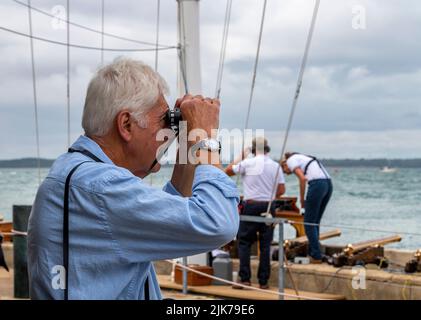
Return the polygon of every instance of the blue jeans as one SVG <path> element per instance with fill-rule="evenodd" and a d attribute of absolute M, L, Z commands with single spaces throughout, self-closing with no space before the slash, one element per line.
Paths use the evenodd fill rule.
<path fill-rule="evenodd" d="M 308 182 L 308 190 L 305 202 L 305 208 L 304 221 L 305 223 L 320 224 L 323 214 L 330 199 L 333 191 L 332 183 L 330 179 L 317 179 Z M 321 248 L 320 250 L 319 234 L 320 226 L 305 225 L 305 230 L 309 243 L 309 255 L 315 259 L 322 259 Z"/>
<path fill-rule="evenodd" d="M 257 232 L 259 235 L 259 241 L 260 257 L 257 277 L 260 285 L 266 285 L 270 276 L 270 247 L 273 237 L 273 228 L 263 223 L 240 221 L 238 236 L 240 265 L 239 276 L 242 282 L 249 281 L 251 277 L 250 260 L 250 250 L 252 245 L 257 239 Z M 257 203 L 255 204 L 246 204 L 244 210 L 243 215 L 258 216 L 267 210 L 267 203 Z"/>

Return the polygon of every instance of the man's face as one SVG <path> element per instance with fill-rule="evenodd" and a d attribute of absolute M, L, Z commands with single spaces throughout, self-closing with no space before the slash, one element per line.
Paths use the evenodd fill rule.
<path fill-rule="evenodd" d="M 289 175 L 290 174 L 292 173 L 287 164 L 284 160 L 281 165 L 282 165 L 282 168 L 284 173 Z"/>
<path fill-rule="evenodd" d="M 160 146 L 167 141 L 157 141 L 157 135 L 160 130 L 167 128 L 166 118 L 166 114 L 169 108 L 167 102 L 162 94 L 155 105 L 146 113 L 147 121 L 147 128 L 142 128 L 136 124 L 136 120 L 133 129 L 133 138 L 129 145 L 129 152 L 133 160 L 132 162 L 133 174 L 142 178 L 149 174 L 149 170 L 156 157 L 157 151 Z M 160 164 L 158 162 L 150 172 L 157 172 L 160 168 Z"/>

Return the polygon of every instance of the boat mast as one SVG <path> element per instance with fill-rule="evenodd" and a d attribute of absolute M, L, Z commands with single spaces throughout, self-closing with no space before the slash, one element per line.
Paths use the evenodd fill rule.
<path fill-rule="evenodd" d="M 178 4 L 178 29 L 179 56 L 178 63 L 178 92 L 179 96 L 183 96 L 187 92 L 193 95 L 202 94 L 201 72 L 200 57 L 200 35 L 199 12 L 199 0 L 176 0 Z M 192 263 L 202 265 L 207 265 L 207 254 L 205 253 L 200 254 L 188 257 L 184 262 Z M 187 91 L 185 85 L 187 83 Z"/>
<path fill-rule="evenodd" d="M 183 95 L 187 92 L 194 95 L 203 93 L 202 92 L 200 56 L 200 35 L 199 12 L 199 0 L 176 0 L 178 4 L 178 42 L 180 46 L 180 57 L 178 60 L 178 90 L 179 96 Z M 185 81 L 187 84 L 187 91 L 185 87 Z"/>

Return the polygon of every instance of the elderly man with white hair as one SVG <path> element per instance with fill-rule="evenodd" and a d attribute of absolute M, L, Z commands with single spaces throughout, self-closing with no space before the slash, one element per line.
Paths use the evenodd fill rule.
<path fill-rule="evenodd" d="M 160 163 L 150 168 L 164 142 L 157 140 L 157 133 L 169 126 L 165 119 L 169 108 L 164 97 L 167 91 L 167 85 L 160 75 L 140 61 L 121 58 L 98 70 L 88 86 L 82 122 L 85 134 L 79 137 L 69 150 L 55 161 L 37 193 L 30 217 L 28 233 L 28 265 L 30 280 L 30 296 L 34 299 L 162 299 L 152 261 L 187 256 L 209 251 L 230 241 L 235 237 L 239 224 L 237 208 L 239 197 L 235 184 L 221 169 L 219 161 L 208 164 L 209 159 L 219 159 L 219 147 L 215 148 L 214 133 L 219 121 L 219 101 L 199 96 L 186 96 L 175 102 L 187 124 L 187 130 L 199 129 L 208 134 L 208 138 L 188 141 L 188 149 L 195 150 L 193 162 L 175 164 L 171 180 L 161 190 L 152 187 L 143 180 L 149 173 L 159 171 Z"/>

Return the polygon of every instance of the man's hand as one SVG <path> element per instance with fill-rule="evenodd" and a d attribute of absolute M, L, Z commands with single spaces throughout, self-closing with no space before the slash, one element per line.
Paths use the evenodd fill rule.
<path fill-rule="evenodd" d="M 235 173 L 233 170 L 233 166 L 236 165 L 246 158 L 248 157 L 248 156 L 251 152 L 252 151 L 250 147 L 246 147 L 238 157 L 236 158 L 226 167 L 225 172 L 228 176 L 232 176 L 236 174 Z"/>
<path fill-rule="evenodd" d="M 183 120 L 187 122 L 188 135 L 193 129 L 200 129 L 208 136 L 196 136 L 194 141 L 187 141 L 188 149 L 201 139 L 208 138 L 217 138 L 212 135 L 214 135 L 219 126 L 219 120 L 220 102 L 216 99 L 205 98 L 200 95 L 195 96 L 185 95 L 184 97 L 177 100 L 175 107 L 180 108 Z M 196 165 L 192 164 L 183 164 L 176 163 L 173 173 L 171 181 L 174 187 L 184 196 L 189 197 L 192 193 L 192 186 Z M 212 153 L 206 150 L 199 150 L 199 163 L 210 163 L 208 162 L 212 157 Z M 220 168 L 219 160 L 215 162 L 213 165 Z M 219 159 L 219 154 L 216 155 Z"/>
<path fill-rule="evenodd" d="M 219 129 L 219 121 L 220 103 L 218 99 L 205 98 L 200 95 L 193 96 L 189 95 L 186 95 L 182 98 L 178 99 L 175 106 L 180 108 L 183 120 L 187 122 L 187 126 L 188 132 L 194 129 L 200 129 L 204 130 L 207 134 L 209 138 L 216 138 L 212 136 L 214 129 Z"/>

